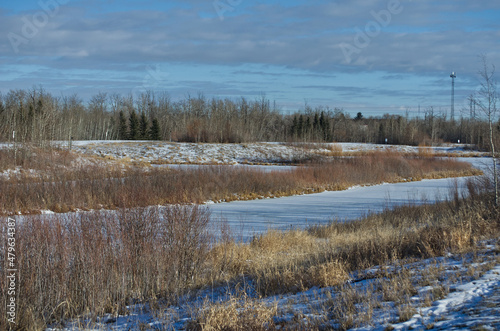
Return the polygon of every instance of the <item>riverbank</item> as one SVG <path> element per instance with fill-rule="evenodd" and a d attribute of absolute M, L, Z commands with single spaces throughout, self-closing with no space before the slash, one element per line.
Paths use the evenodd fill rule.
<path fill-rule="evenodd" d="M 230 328 L 235 330 L 302 329 L 320 330 L 325 328 L 400 329 L 411 326 L 431 328 L 451 324 L 458 315 L 465 326 L 497 325 L 498 320 L 488 320 L 484 314 L 473 316 L 472 307 L 491 307 L 498 304 L 493 294 L 500 278 L 497 273 L 500 249 L 498 241 L 500 231 L 498 209 L 491 205 L 491 196 L 483 191 L 479 184 L 469 186 L 469 198 L 464 200 L 459 197 L 436 205 L 406 206 L 353 221 L 312 227 L 306 230 L 272 231 L 256 237 L 249 243 L 235 243 L 229 236 L 214 246 L 203 244 L 207 238 L 203 224 L 208 224 L 207 214 L 198 207 L 179 207 L 170 211 L 132 210 L 121 215 L 120 228 L 114 228 L 112 219 L 104 219 L 96 214 L 81 218 L 74 216 L 70 223 L 58 223 L 57 240 L 43 240 L 54 219 L 26 233 L 38 253 L 29 256 L 44 258 L 43 251 L 62 252 L 52 257 L 65 261 L 80 261 L 85 268 L 52 268 L 41 275 L 39 269 L 24 267 L 26 279 L 45 281 L 52 285 L 47 293 L 57 302 L 58 293 L 74 293 L 77 297 L 65 298 L 72 306 L 59 305 L 55 315 L 49 313 L 53 327 L 72 329 L 85 327 L 121 330 L 133 328 L 198 329 L 217 329 Z M 184 218 L 183 227 L 169 227 L 167 219 Z M 78 284 L 86 284 L 87 295 L 82 296 L 76 292 Z M 52 283 L 51 279 L 74 279 L 75 282 Z M 470 310 L 472 318 L 468 319 L 458 312 Z M 171 284 L 168 291 L 157 288 L 159 284 Z M 87 253 L 81 256 L 78 247 L 85 247 Z M 41 265 L 35 261 L 24 260 L 32 266 Z M 122 298 L 110 305 L 108 298 Z M 31 302 L 41 293 L 34 290 Z M 159 229 L 174 231 L 169 235 Z M 178 240 L 168 241 L 172 234 Z M 61 322 L 55 322 L 61 316 L 66 316 Z"/>
<path fill-rule="evenodd" d="M 257 168 L 226 166 L 212 166 L 181 169 L 144 167 L 103 159 L 81 163 L 82 156 L 63 150 L 23 150 L 22 171 L 0 179 L 0 190 L 4 193 L 0 197 L 1 214 L 6 215 L 39 213 L 44 210 L 60 213 L 80 210 L 109 209 L 143 207 L 154 205 L 203 203 L 208 201 L 223 202 L 238 200 L 249 200 L 343 190 L 359 185 L 368 185 L 453 177 L 472 176 L 482 174 L 479 170 L 473 168 L 467 163 L 441 158 L 410 156 L 391 151 L 376 152 L 357 157 L 347 158 L 319 159 L 287 171 L 261 171 Z M 16 152 L 2 149 L 0 153 L 0 164 L 6 168 Z"/>

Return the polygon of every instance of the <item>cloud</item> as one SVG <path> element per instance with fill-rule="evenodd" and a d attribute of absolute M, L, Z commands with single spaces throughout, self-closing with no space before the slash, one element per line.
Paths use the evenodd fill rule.
<path fill-rule="evenodd" d="M 363 32 L 367 23 L 375 21 L 370 13 L 385 10 L 388 2 L 376 0 L 356 0 L 331 3 L 321 2 L 307 6 L 302 2 L 293 2 L 295 6 L 283 6 L 278 3 L 260 4 L 241 9 L 235 8 L 232 16 L 221 22 L 216 16 L 209 18 L 200 18 L 196 10 L 207 9 L 198 1 L 188 1 L 193 9 L 173 8 L 163 12 L 152 9 L 110 12 L 104 15 L 92 14 L 80 7 L 61 9 L 59 15 L 51 19 L 28 44 L 19 46 L 21 55 L 37 57 L 42 61 L 48 57 L 60 57 L 63 61 L 78 62 L 82 65 L 141 62 L 182 61 L 197 63 L 236 65 L 243 63 L 258 63 L 317 71 L 347 70 L 353 66 L 361 70 L 383 70 L 391 72 L 426 72 L 442 70 L 450 66 L 467 71 L 474 70 L 470 60 L 479 53 L 491 51 L 498 55 L 498 30 L 474 31 L 467 32 L 457 26 L 454 18 L 446 19 L 446 13 L 453 17 L 469 10 L 499 9 L 495 4 L 481 6 L 463 1 L 456 1 L 454 6 L 426 1 L 418 4 L 401 1 L 402 13 L 392 18 L 386 29 L 382 27 L 379 34 L 369 40 L 369 44 L 360 50 L 352 64 L 348 66 L 339 45 L 343 43 L 354 44 L 358 27 Z M 21 31 L 23 22 L 21 18 L 31 14 L 10 16 L 7 21 L 2 20 L 2 30 Z M 2 52 L 13 55 L 4 39 L 1 45 Z M 480 17 L 470 24 L 480 25 Z M 422 26 L 431 31 L 417 32 Z"/>
<path fill-rule="evenodd" d="M 226 11 L 222 21 L 211 0 L 196 0 L 160 2 L 151 0 L 143 1 L 74 1 L 61 6 L 33 36 L 24 36 L 26 21 L 33 23 L 33 18 L 43 10 L 40 6 L 16 8 L 15 2 L 0 11 L 0 59 L 1 71 L 9 71 L 9 77 L 15 76 L 14 66 L 39 66 L 47 70 L 71 72 L 86 70 L 96 76 L 92 81 L 81 75 L 75 75 L 87 85 L 95 84 L 104 89 L 108 82 L 112 88 L 116 86 L 108 81 L 109 76 L 123 77 L 121 73 L 131 78 L 119 86 L 142 84 L 146 65 L 173 64 L 225 67 L 225 82 L 209 82 L 208 78 L 198 79 L 194 71 L 185 79 L 177 79 L 178 88 L 184 87 L 232 93 L 244 91 L 243 84 L 285 80 L 333 79 L 339 75 L 379 72 L 388 77 L 387 82 L 396 82 L 395 77 L 440 76 L 451 70 L 459 72 L 470 83 L 478 67 L 477 54 L 486 53 L 492 63 L 500 63 L 500 2 L 458 1 L 400 0 L 400 12 L 384 16 L 393 0 L 314 1 L 290 0 L 223 2 L 232 5 L 231 10 Z M 343 90 L 341 85 L 330 92 L 362 96 L 366 89 L 358 89 L 352 83 Z M 325 92 L 328 84 L 308 82 L 291 85 L 310 91 L 316 88 Z M 342 44 L 354 45 L 357 49 L 349 63 L 341 48 Z M 23 37 L 27 41 L 17 45 L 17 53 L 8 37 L 9 33 Z M 232 80 L 241 77 L 239 86 L 226 86 L 230 76 Z M 40 76 L 36 71 L 30 71 L 33 77 L 47 80 L 51 75 Z M 290 95 L 290 91 L 275 89 L 277 94 Z M 23 76 L 18 76 L 17 83 L 25 82 Z M 414 93 L 400 93 L 410 99 Z"/>

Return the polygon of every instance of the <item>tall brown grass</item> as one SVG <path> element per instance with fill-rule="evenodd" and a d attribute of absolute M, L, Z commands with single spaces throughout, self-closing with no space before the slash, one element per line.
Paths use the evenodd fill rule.
<path fill-rule="evenodd" d="M 271 232 L 256 238 L 250 243 L 237 243 L 229 238 L 214 245 L 207 229 L 210 215 L 206 209 L 190 206 L 150 207 L 145 206 L 169 203 L 183 203 L 240 198 L 252 198 L 261 195 L 279 195 L 341 188 L 348 185 L 363 184 L 439 175 L 473 173 L 467 164 L 427 158 L 406 158 L 394 153 L 375 153 L 361 158 L 341 158 L 334 161 L 300 167 L 296 171 L 268 173 L 226 166 L 204 167 L 186 171 L 155 169 L 146 172 L 142 169 L 105 168 L 98 164 L 69 170 L 47 168 L 41 177 L 22 176 L 17 180 L 0 180 L 0 204 L 3 214 L 49 208 L 58 211 L 66 211 L 78 208 L 120 208 L 115 212 L 97 211 L 50 216 L 38 215 L 29 216 L 19 222 L 16 234 L 16 251 L 20 278 L 19 287 L 18 325 L 22 329 L 36 330 L 80 316 L 98 316 L 105 313 L 126 314 L 126 305 L 136 302 L 156 304 L 159 299 L 168 302 L 190 290 L 249 278 L 260 295 L 296 292 L 316 286 L 342 286 L 352 271 L 401 258 L 438 256 L 448 251 L 467 251 L 480 238 L 499 234 L 498 212 L 473 183 L 469 187 L 471 199 L 463 201 L 456 196 L 456 200 L 434 206 L 409 206 L 354 222 L 336 223 L 303 231 Z M 255 329 L 268 325 L 269 317 L 256 303 L 254 309 L 236 318 L 241 322 L 247 320 L 249 315 L 261 314 Z M 0 265 L 5 267 L 7 230 L 2 226 L 0 250 Z M 0 300 L 6 300 L 6 269 L 0 269 Z M 6 329 L 5 304 L 0 309 L 0 329 Z M 199 317 L 200 325 L 217 317 L 209 314 Z"/>
<path fill-rule="evenodd" d="M 41 148 L 24 144 L 16 146 L 16 149 L 12 148 L 0 148 L 0 171 L 2 171 L 19 167 L 23 169 L 32 169 L 36 170 L 59 169 L 70 166 L 71 164 L 78 156 L 65 149 L 53 148 Z"/>
<path fill-rule="evenodd" d="M 314 192 L 345 189 L 351 186 L 427 178 L 436 178 L 480 174 L 467 163 L 429 158 L 405 157 L 393 152 L 381 152 L 354 158 L 340 158 L 327 162 L 313 163 L 298 167 L 294 170 L 269 172 L 232 166 L 202 166 L 187 170 L 177 170 L 166 168 L 145 168 L 124 167 L 110 163 L 93 163 L 77 166 L 44 166 L 48 157 L 40 157 L 42 164 L 37 166 L 29 163 L 29 167 L 42 170 L 35 174 L 21 174 L 17 177 L 9 179 L 0 177 L 0 214 L 31 213 L 46 209 L 58 212 L 104 208 L 144 207 L 149 205 L 185 203 L 200 203 L 208 200 L 219 201 L 229 201 L 237 199 L 255 199 L 259 197 L 281 196 Z M 70 163 L 72 155 L 60 150 L 53 155 L 54 162 L 64 164 Z"/>
<path fill-rule="evenodd" d="M 322 308 L 327 314 L 327 319 L 304 325 L 299 321 L 291 321 L 287 327 L 294 329 L 327 329 L 333 325 L 342 330 L 369 325 L 374 306 L 390 301 L 395 302 L 399 322 L 408 320 L 417 311 L 410 298 L 418 294 L 415 288 L 415 278 L 419 281 L 439 282 L 439 271 L 435 268 L 419 278 L 403 265 L 399 265 L 400 261 L 442 256 L 448 253 L 469 253 L 480 249 L 477 244 L 480 240 L 496 238 L 500 235 L 500 210 L 494 206 L 490 195 L 476 191 L 480 185 L 469 185 L 469 197 L 432 205 L 416 206 L 406 206 L 351 222 L 340 223 L 334 222 L 326 226 L 320 226 L 304 231 L 269 232 L 246 244 L 223 243 L 211 250 L 207 264 L 213 266 L 225 265 L 223 280 L 237 279 L 243 275 L 253 280 L 255 289 L 263 296 L 303 291 L 315 286 L 334 286 L 338 292 L 334 298 Z M 376 289 L 367 288 L 365 293 L 356 292 L 347 281 L 353 275 L 360 277 L 379 277 L 375 283 Z M 202 308 L 196 320 L 207 329 L 221 329 L 226 324 L 210 323 L 203 313 L 209 304 Z M 387 264 L 395 264 L 399 266 L 376 276 L 366 276 L 360 271 L 379 265 L 381 272 Z M 442 298 L 447 289 L 433 286 L 431 297 L 421 301 L 428 305 L 429 300 Z"/>
<path fill-rule="evenodd" d="M 115 213 L 101 212 L 75 213 L 48 217 L 39 215 L 18 220 L 16 232 L 16 254 L 19 279 L 18 290 L 17 325 L 20 329 L 36 330 L 43 329 L 46 325 L 61 323 L 70 318 L 86 314 L 95 317 L 105 313 L 126 314 L 126 306 L 133 302 L 150 302 L 160 298 L 166 300 L 171 299 L 192 285 L 207 253 L 211 241 L 207 232 L 209 213 L 205 208 L 173 206 L 169 207 L 153 207 L 119 211 Z M 6 271 L 2 268 L 2 276 L 0 280 L 0 299 L 6 303 Z M 0 307 L 0 329 L 7 330 L 5 304 Z M 0 255 L 4 267 L 5 249 L 3 240 Z M 2 229 L 2 239 L 6 238 L 6 229 Z"/>

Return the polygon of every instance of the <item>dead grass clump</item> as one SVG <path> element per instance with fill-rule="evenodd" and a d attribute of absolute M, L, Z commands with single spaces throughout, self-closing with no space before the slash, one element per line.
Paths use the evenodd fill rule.
<path fill-rule="evenodd" d="M 419 144 L 417 153 L 418 157 L 423 158 L 427 158 L 434 157 L 434 151 L 431 147 L 424 144 Z"/>
<path fill-rule="evenodd" d="M 207 276 L 211 283 L 227 282 L 235 277 L 248 273 L 249 267 L 253 262 L 253 258 L 255 257 L 255 253 L 249 245 L 244 245 L 238 244 L 231 240 L 226 242 L 219 243 L 210 249 L 207 256 L 206 266 L 209 273 Z"/>
<path fill-rule="evenodd" d="M 396 302 L 402 304 L 411 297 L 418 293 L 415 288 L 412 282 L 412 278 L 411 274 L 409 270 L 405 268 L 394 274 L 391 274 L 388 280 L 384 279 L 380 279 L 379 283 L 382 294 L 382 300 Z"/>
<path fill-rule="evenodd" d="M 420 271 L 420 278 L 418 282 L 419 286 L 432 286 L 438 282 L 440 277 L 441 277 L 445 269 L 443 265 L 433 264 L 429 264 L 425 269 Z"/>
<path fill-rule="evenodd" d="M 371 295 L 363 295 L 356 290 L 351 284 L 341 285 L 336 296 L 329 300 L 330 308 L 329 318 L 334 322 L 337 329 L 342 330 L 347 330 L 362 325 L 368 321 L 361 318 L 360 313 L 361 313 L 360 308 L 365 301 L 371 300 Z"/>
<path fill-rule="evenodd" d="M 398 309 L 398 321 L 396 322 L 400 323 L 405 322 L 411 319 L 417 312 L 417 310 L 410 304 L 405 304 L 398 306 L 397 311 Z"/>
<path fill-rule="evenodd" d="M 278 264 L 265 267 L 260 266 L 252 272 L 252 278 L 254 278 L 256 289 L 261 295 L 265 296 L 282 293 L 295 293 L 309 289 L 316 286 L 318 287 L 335 286 L 341 285 L 349 279 L 349 275 L 342 264 L 336 261 L 321 263 L 308 262 L 304 263 L 300 261 L 289 262 L 287 266 Z"/>
<path fill-rule="evenodd" d="M 349 279 L 349 275 L 342 263 L 338 261 L 331 261 L 319 265 L 315 265 L 308 268 L 307 273 L 308 278 L 311 284 L 315 286 L 323 287 L 338 286 L 345 283 Z"/>
<path fill-rule="evenodd" d="M 72 162 L 76 160 L 77 155 L 65 149 L 54 147 L 41 148 L 28 144 L 18 144 L 15 149 L 13 148 L 0 148 L 0 171 L 11 169 L 18 167 L 25 169 L 43 170 L 50 169 L 60 169 L 63 167 L 71 166 Z"/>
<path fill-rule="evenodd" d="M 317 245 L 315 239 L 310 236 L 306 232 L 299 230 L 283 231 L 271 230 L 263 235 L 260 235 L 256 237 L 251 241 L 250 246 L 255 249 L 260 251 L 264 251 L 269 254 L 285 253 L 289 253 L 291 248 L 295 248 L 300 247 L 301 251 L 306 252 Z"/>
<path fill-rule="evenodd" d="M 188 327 L 188 330 L 207 330 L 205 331 L 220 330 L 235 331 L 244 330 L 256 331 L 263 330 L 275 330 L 273 318 L 277 312 L 277 304 L 268 305 L 256 300 L 231 298 L 228 302 L 217 304 L 205 304 L 197 313 Z"/>
<path fill-rule="evenodd" d="M 344 155 L 342 145 L 338 144 L 329 144 L 327 145 L 323 148 L 328 150 L 328 152 L 326 153 L 324 153 L 324 155 L 336 157 L 340 157 Z"/>

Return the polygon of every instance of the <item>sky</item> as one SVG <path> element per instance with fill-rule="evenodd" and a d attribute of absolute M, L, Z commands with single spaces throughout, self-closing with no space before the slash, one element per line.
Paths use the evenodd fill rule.
<path fill-rule="evenodd" d="M 480 54 L 486 56 L 489 63 L 500 67 L 500 1 L 432 0 L 332 0 L 328 1 L 282 0 L 253 1 L 247 0 L 188 0 L 184 1 L 126 0 L 25 0 L 21 1 L 3 1 L 0 5 L 0 93 L 40 86 L 57 97 L 76 94 L 85 100 L 100 92 L 136 95 L 145 91 L 166 92 L 175 100 L 202 94 L 206 97 L 259 99 L 264 95 L 286 113 L 304 109 L 305 105 L 341 108 L 350 113 L 362 112 L 366 116 L 379 116 L 385 113 L 418 115 L 433 106 L 434 111 L 449 115 L 451 106 L 451 71 L 456 72 L 455 87 L 455 114 L 469 115 L 467 97 L 479 87 Z"/>

